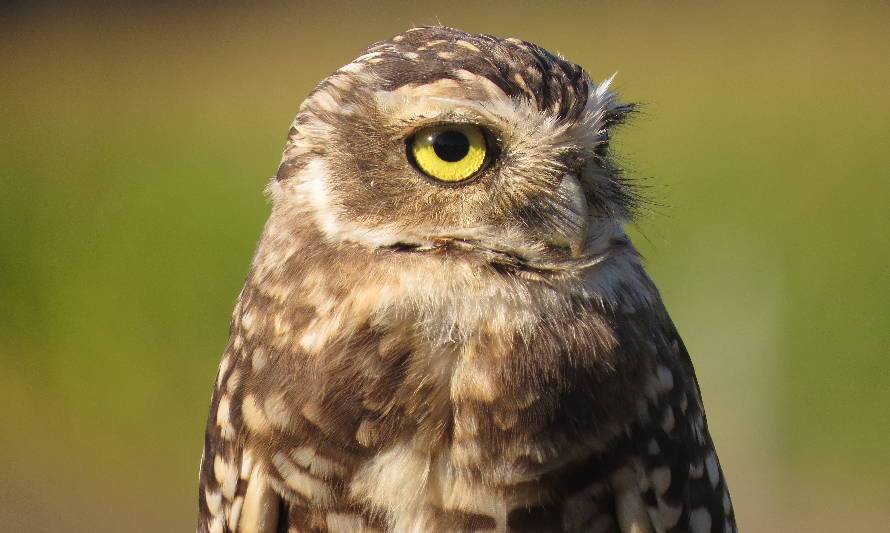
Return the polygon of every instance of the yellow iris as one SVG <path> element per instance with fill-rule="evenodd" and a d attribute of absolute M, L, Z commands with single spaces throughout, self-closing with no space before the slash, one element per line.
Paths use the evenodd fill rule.
<path fill-rule="evenodd" d="M 485 162 L 486 152 L 486 144 L 485 137 L 480 128 L 467 124 L 449 124 L 429 127 L 418 131 L 411 142 L 410 150 L 419 169 L 432 178 L 446 182 L 458 182 L 468 179 L 478 172 Z"/>

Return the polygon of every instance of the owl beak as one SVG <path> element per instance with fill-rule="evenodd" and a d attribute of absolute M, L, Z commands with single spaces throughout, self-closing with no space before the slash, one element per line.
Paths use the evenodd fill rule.
<path fill-rule="evenodd" d="M 548 245 L 568 250 L 573 258 L 578 258 L 584 255 L 586 249 L 588 228 L 587 227 L 588 209 L 586 197 L 577 176 L 573 174 L 565 174 L 562 178 L 561 182 L 555 193 L 555 209 L 559 212 L 557 217 L 558 223 L 555 228 L 543 238 Z"/>

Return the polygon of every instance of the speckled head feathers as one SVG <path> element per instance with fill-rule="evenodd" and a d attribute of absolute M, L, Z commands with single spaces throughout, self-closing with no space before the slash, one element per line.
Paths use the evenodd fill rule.
<path fill-rule="evenodd" d="M 370 70 L 381 78 L 383 90 L 394 91 L 406 85 L 420 86 L 445 79 L 459 81 L 468 79 L 467 73 L 485 78 L 500 89 L 507 97 L 526 99 L 534 103 L 538 110 L 569 120 L 577 120 L 587 101 L 590 81 L 581 68 L 550 53 L 537 45 L 514 38 L 502 39 L 488 35 L 471 34 L 445 27 L 422 27 L 400 34 L 390 40 L 371 45 L 357 61 L 369 64 Z"/>
<path fill-rule="evenodd" d="M 303 104 L 293 124 L 276 179 L 270 189 L 277 208 L 310 216 L 330 241 L 356 243 L 373 248 L 400 246 L 425 247 L 437 242 L 458 240 L 480 250 L 503 252 L 527 261 L 588 257 L 621 232 L 620 225 L 630 217 L 636 196 L 608 157 L 609 130 L 633 108 L 619 103 L 608 89 L 609 80 L 596 86 L 582 69 L 529 42 L 467 33 L 447 27 L 424 27 L 411 30 L 369 47 L 364 53 L 320 83 Z M 455 186 L 423 179 L 406 156 L 406 139 L 425 125 L 467 122 L 483 129 L 492 143 L 490 164 L 473 179 Z"/>

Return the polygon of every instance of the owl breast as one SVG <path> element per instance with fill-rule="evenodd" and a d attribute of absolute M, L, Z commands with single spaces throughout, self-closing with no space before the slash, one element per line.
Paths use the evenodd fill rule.
<path fill-rule="evenodd" d="M 622 421 L 633 408 L 618 389 L 637 379 L 638 370 L 623 365 L 617 372 L 611 363 L 618 343 L 613 322 L 579 284 L 570 291 L 521 283 L 462 261 L 443 264 L 440 259 L 391 257 L 372 261 L 339 261 L 334 269 L 320 256 L 298 267 L 303 276 L 296 289 L 285 290 L 267 273 L 260 283 L 248 283 L 239 305 L 235 341 L 252 368 L 241 407 L 253 447 L 266 450 L 273 461 L 267 467 L 272 485 L 306 517 L 346 524 L 351 520 L 396 531 L 505 530 L 511 516 L 556 498 L 564 476 L 556 475 L 574 463 L 607 453 L 607 444 L 620 434 Z"/>

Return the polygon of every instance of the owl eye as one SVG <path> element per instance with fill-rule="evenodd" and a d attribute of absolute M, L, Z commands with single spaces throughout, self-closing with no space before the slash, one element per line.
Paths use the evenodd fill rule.
<path fill-rule="evenodd" d="M 486 160 L 487 147 L 485 135 L 479 127 L 467 124 L 447 124 L 424 128 L 408 139 L 409 159 L 425 174 L 431 178 L 445 182 L 461 182 L 473 176 L 482 168 Z"/>

